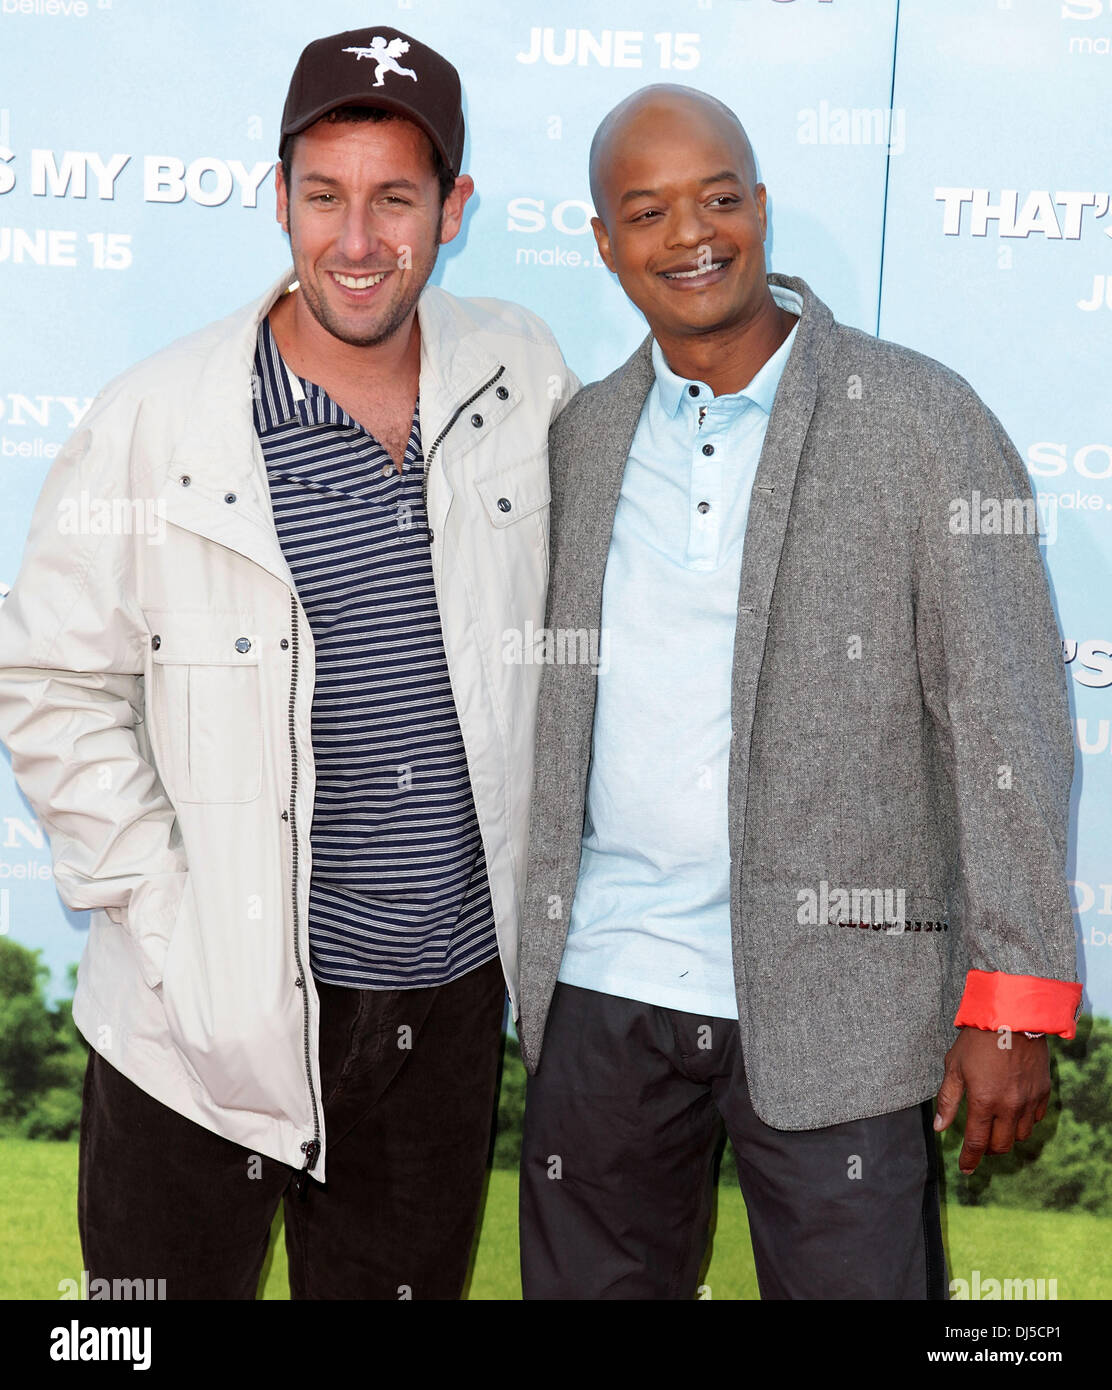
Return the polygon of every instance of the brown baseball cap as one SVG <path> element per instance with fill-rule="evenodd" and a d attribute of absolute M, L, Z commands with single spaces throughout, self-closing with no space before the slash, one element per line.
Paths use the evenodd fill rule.
<path fill-rule="evenodd" d="M 379 26 L 349 31 L 312 41 L 302 52 L 292 76 L 282 116 L 279 150 L 281 158 L 287 141 L 339 106 L 354 105 L 381 108 L 409 118 L 425 131 L 454 174 L 459 175 L 465 137 L 459 74 L 447 60 L 420 42 L 390 27 Z"/>

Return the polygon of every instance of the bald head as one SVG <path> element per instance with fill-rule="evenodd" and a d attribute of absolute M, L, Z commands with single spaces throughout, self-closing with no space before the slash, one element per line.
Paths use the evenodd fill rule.
<path fill-rule="evenodd" d="M 766 269 L 767 191 L 757 178 L 751 145 L 735 114 L 719 100 L 687 87 L 663 84 L 643 88 L 618 105 L 602 122 L 591 146 L 590 175 L 596 215 L 590 220 L 600 259 L 617 277 L 628 299 L 641 311 L 670 363 L 687 361 L 708 384 L 723 380 L 715 345 L 725 345 L 725 363 L 744 342 L 755 341 L 760 349 L 784 340 L 782 312 L 770 294 Z M 690 344 L 698 342 L 697 364 Z"/>
<path fill-rule="evenodd" d="M 627 149 L 645 145 L 666 135 L 674 137 L 686 127 L 695 135 L 712 133 L 731 146 L 738 164 L 738 171 L 750 191 L 757 183 L 755 160 L 750 142 L 736 114 L 717 98 L 692 88 L 673 84 L 654 84 L 638 90 L 614 107 L 599 125 L 591 145 L 589 159 L 589 176 L 592 199 L 597 213 L 605 222 L 608 218 L 610 200 L 614 197 L 613 168 Z"/>

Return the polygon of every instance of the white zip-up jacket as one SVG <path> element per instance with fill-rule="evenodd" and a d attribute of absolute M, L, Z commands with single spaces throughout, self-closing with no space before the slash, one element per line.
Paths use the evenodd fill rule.
<path fill-rule="evenodd" d="M 326 1144 L 317 1048 L 318 998 L 308 966 L 308 913 L 315 776 L 311 732 L 315 645 L 273 521 L 265 463 L 253 425 L 252 382 L 258 325 L 293 277 L 290 270 L 254 304 L 142 361 L 102 390 L 53 464 L 37 504 L 21 570 L 0 612 L 0 735 L 11 750 L 13 773 L 50 837 L 57 888 L 69 908 L 93 910 L 73 1005 L 76 1024 L 91 1046 L 156 1100 L 237 1143 L 325 1179 Z M 447 661 L 488 868 L 501 959 L 516 1017 L 518 935 L 524 886 L 538 665 L 505 658 L 530 645 L 509 635 L 543 627 L 548 565 L 547 428 L 578 387 L 544 323 L 515 304 L 455 297 L 429 286 L 420 297 L 420 411 L 433 567 Z"/>

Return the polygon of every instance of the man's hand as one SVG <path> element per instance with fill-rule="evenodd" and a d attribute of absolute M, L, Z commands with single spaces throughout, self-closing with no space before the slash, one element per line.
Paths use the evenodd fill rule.
<path fill-rule="evenodd" d="M 973 1173 L 984 1154 L 1006 1154 L 1017 1140 L 1026 1140 L 1046 1112 L 1051 1088 L 1048 1050 L 1045 1038 L 1029 1039 L 1021 1032 L 1010 1033 L 964 1028 L 945 1058 L 945 1075 L 938 1093 L 934 1130 L 943 1131 L 954 1121 L 963 1092 L 967 1093 L 967 1119 L 963 1146 L 958 1159 L 959 1170 L 966 1175 Z"/>

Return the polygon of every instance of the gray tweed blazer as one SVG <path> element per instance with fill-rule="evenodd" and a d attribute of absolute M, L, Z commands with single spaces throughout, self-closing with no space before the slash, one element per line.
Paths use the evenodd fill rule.
<path fill-rule="evenodd" d="M 802 279 L 773 274 L 768 279 L 803 296 L 801 322 L 779 387 L 754 482 L 744 546 L 734 651 L 728 801 L 734 974 L 744 1063 L 755 1112 L 777 1129 L 809 1129 L 910 1106 L 937 1090 L 968 968 L 1076 980 L 1075 937 L 1065 869 L 1073 744 L 1060 640 L 1038 543 L 1030 528 L 1034 504 L 1023 463 L 998 421 L 961 377 L 931 359 L 839 324 Z M 598 675 L 590 662 L 566 659 L 580 644 L 554 641 L 542 673 L 521 954 L 520 1038 L 527 1069 L 536 1072 L 577 880 Z M 578 393 L 551 430 L 551 573 L 546 625 L 553 632 L 597 631 L 612 525 L 629 448 L 653 378 L 650 337 L 617 372 Z M 980 520 L 990 499 L 1001 504 L 1002 528 L 989 534 Z"/>

